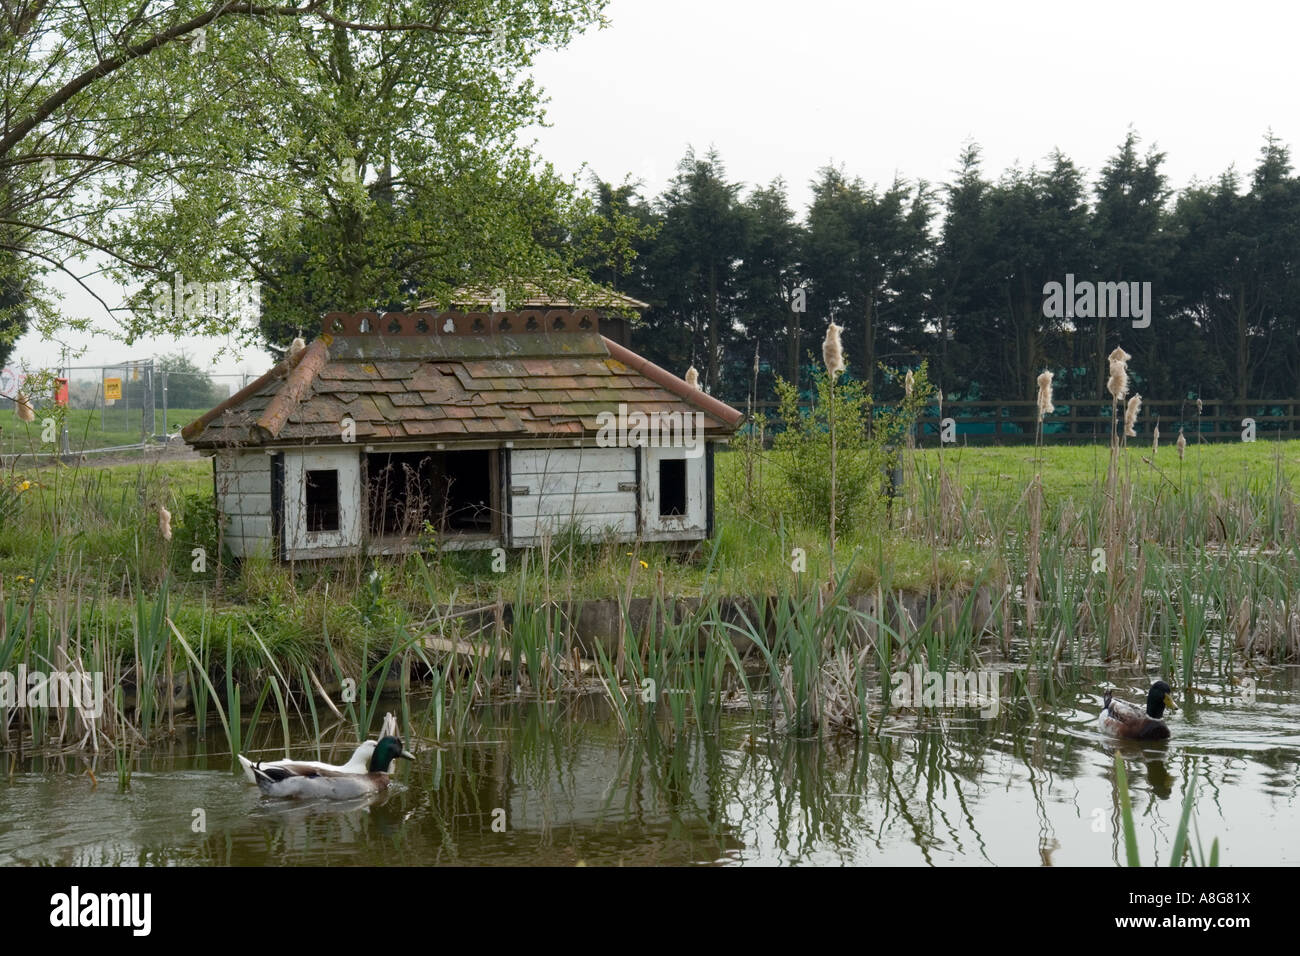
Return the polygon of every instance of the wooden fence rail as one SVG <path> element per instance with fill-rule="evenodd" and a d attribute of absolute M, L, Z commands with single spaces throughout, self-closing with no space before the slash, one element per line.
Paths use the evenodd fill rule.
<path fill-rule="evenodd" d="M 1246 427 L 1243 419 L 1253 419 L 1258 438 L 1300 438 L 1300 399 L 1254 399 L 1243 404 L 1234 400 L 1203 400 L 1202 413 L 1198 416 L 1195 400 L 1144 400 L 1135 430 L 1139 437 L 1129 442 L 1151 442 L 1153 426 L 1159 423 L 1162 444 L 1174 442 L 1181 427 L 1188 440 L 1241 440 Z M 953 419 L 958 444 L 1014 444 L 1034 441 L 1037 418 L 1036 402 L 957 401 L 945 403 L 940 417 L 938 405 L 932 405 L 918 419 L 918 439 L 938 441 L 942 419 Z M 1054 443 L 1110 441 L 1112 404 L 1108 401 L 1060 401 L 1044 422 L 1044 441 Z M 756 412 L 765 414 L 770 427 L 782 428 L 776 401 L 756 402 Z M 811 402 L 800 402 L 801 410 L 811 408 Z M 744 401 L 732 407 L 745 408 Z"/>

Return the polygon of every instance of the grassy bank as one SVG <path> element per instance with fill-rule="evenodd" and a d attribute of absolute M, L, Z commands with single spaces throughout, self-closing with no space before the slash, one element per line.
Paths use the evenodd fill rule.
<path fill-rule="evenodd" d="M 1050 686 L 1053 669 L 1137 658 L 1191 689 L 1199 668 L 1227 674 L 1300 657 L 1290 598 L 1300 584 L 1292 476 L 1300 462 L 1300 442 L 1239 446 L 1191 446 L 1181 463 L 1172 447 L 1157 452 L 1158 472 L 1137 447 L 1108 450 L 1091 448 L 926 450 L 903 453 L 904 487 L 892 502 L 869 488 L 872 522 L 839 527 L 835 581 L 831 581 L 826 532 L 761 504 L 788 496 L 801 467 L 788 454 L 748 450 L 718 456 L 717 535 L 691 552 L 557 538 L 544 548 L 509 554 L 505 573 L 493 572 L 488 553 L 447 552 L 294 566 L 253 559 L 237 565 L 216 559 L 210 462 L 7 472 L 0 502 L 0 668 L 59 669 L 71 662 L 109 675 L 110 715 L 92 728 L 63 715 L 4 714 L 4 741 L 66 747 L 78 740 L 137 746 L 173 726 L 180 683 L 202 719 L 216 717 L 235 752 L 243 723 L 265 709 L 312 726 L 332 711 L 364 732 L 373 726 L 373 690 L 385 679 L 428 687 L 426 719 L 436 735 L 464 726 L 471 707 L 513 692 L 548 698 L 575 689 L 603 692 L 629 734 L 649 720 L 709 724 L 724 707 L 748 705 L 795 733 L 866 732 L 889 712 L 890 674 L 916 664 L 941 671 L 987 667 L 994 649 L 1024 672 L 1026 685 Z M 625 618 L 611 644 L 585 648 L 582 661 L 559 607 L 596 596 L 619 599 Z M 513 624 L 474 630 L 468 618 L 445 616 L 450 605 L 492 605 L 513 602 Z M 476 640 L 480 652 L 424 644 L 428 633 Z M 632 620 L 627 600 L 651 598 L 650 622 Z M 922 608 L 901 599 L 900 592 L 929 593 L 943 599 Z M 172 513 L 170 542 L 159 529 L 159 507 Z M 767 597 L 739 607 L 727 597 Z M 197 547 L 209 556 L 201 569 L 192 558 Z M 674 606 L 677 597 L 696 598 L 687 610 Z"/>

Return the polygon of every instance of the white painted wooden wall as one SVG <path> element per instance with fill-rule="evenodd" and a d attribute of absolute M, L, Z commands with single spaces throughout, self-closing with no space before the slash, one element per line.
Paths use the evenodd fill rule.
<path fill-rule="evenodd" d="M 642 471 L 640 485 L 641 493 L 642 539 L 648 541 L 693 540 L 703 538 L 707 532 L 707 471 L 706 458 L 701 444 L 695 457 L 690 457 L 687 448 L 643 448 L 641 452 Z M 660 463 L 666 459 L 686 459 L 686 512 L 682 515 L 659 516 Z"/>
<path fill-rule="evenodd" d="M 273 547 L 271 510 L 271 457 L 261 450 L 251 451 L 222 451 L 216 455 L 215 476 L 217 509 L 224 523 L 224 543 L 235 556 L 244 557 L 259 554 L 271 555 Z"/>
<path fill-rule="evenodd" d="M 687 459 L 687 513 L 683 516 L 659 516 L 659 462 L 666 458 L 686 458 L 685 449 L 641 448 L 641 467 L 638 475 L 636 448 L 502 449 L 509 456 L 511 488 L 527 488 L 527 494 L 509 493 L 511 516 L 510 547 L 539 546 L 545 533 L 553 534 L 572 525 L 595 537 L 609 535 L 628 542 L 639 536 L 648 541 L 703 539 L 707 526 L 707 483 L 705 455 Z M 285 556 L 291 560 L 354 553 L 362 541 L 360 449 L 344 447 L 284 452 L 284 514 Z M 273 553 L 271 506 L 271 457 L 262 450 L 220 452 L 217 456 L 217 505 L 225 523 L 225 543 L 235 556 Z M 339 471 L 340 529 L 334 533 L 306 531 L 305 471 L 332 468 Z M 636 491 L 619 489 L 619 485 L 638 487 Z M 638 493 L 641 525 L 638 529 Z"/>
<path fill-rule="evenodd" d="M 359 547 L 361 542 L 361 495 L 359 450 L 355 446 L 284 452 L 284 530 L 286 558 L 295 559 L 329 556 L 348 553 Z M 308 532 L 306 517 L 306 471 L 338 470 L 339 527 L 337 531 Z"/>
<path fill-rule="evenodd" d="M 636 483 L 636 450 L 629 448 L 570 448 L 510 450 L 510 507 L 512 518 L 511 547 L 521 547 L 539 545 L 544 534 L 553 534 L 572 525 L 593 536 L 610 535 L 630 539 L 636 536 L 636 491 L 619 491 L 620 483 Z M 515 488 L 527 488 L 527 494 L 514 494 Z"/>

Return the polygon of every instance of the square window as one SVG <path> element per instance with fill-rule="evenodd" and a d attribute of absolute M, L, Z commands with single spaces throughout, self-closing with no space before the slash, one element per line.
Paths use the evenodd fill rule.
<path fill-rule="evenodd" d="M 659 517 L 682 516 L 686 514 L 687 504 L 686 459 L 662 459 L 659 464 Z"/>
<path fill-rule="evenodd" d="M 339 472 L 335 469 L 328 470 L 306 470 L 305 493 L 306 527 L 308 532 L 336 532 L 340 530 L 339 486 Z"/>

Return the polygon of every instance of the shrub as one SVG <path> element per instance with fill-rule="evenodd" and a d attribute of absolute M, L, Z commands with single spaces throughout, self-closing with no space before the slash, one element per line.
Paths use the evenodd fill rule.
<path fill-rule="evenodd" d="M 781 379 L 777 383 L 781 417 L 787 426 L 774 440 L 774 449 L 786 453 L 783 457 L 784 479 L 776 493 L 775 510 L 790 517 L 802 527 L 828 528 L 831 504 L 831 462 L 830 419 L 834 416 L 837 446 L 836 521 L 842 530 L 875 519 L 881 504 L 883 454 L 869 434 L 872 401 L 860 382 L 840 380 L 832 390 L 829 377 L 821 371 L 814 374 L 815 400 L 811 410 L 800 410 L 798 389 Z"/>
<path fill-rule="evenodd" d="M 190 493 L 183 497 L 172 522 L 173 534 L 173 545 L 171 551 L 173 570 L 187 576 L 191 573 L 193 549 L 202 547 L 206 552 L 208 567 L 206 574 L 213 572 L 215 562 L 223 559 L 218 550 L 217 517 L 215 502 L 211 493 Z"/>
<path fill-rule="evenodd" d="M 840 378 L 832 389 L 829 377 L 822 370 L 814 373 L 815 403 L 806 411 L 799 408 L 799 393 L 792 384 L 777 379 L 780 414 L 787 427 L 774 439 L 773 448 L 783 452 L 784 477 L 767 503 L 768 513 L 781 512 L 800 526 L 828 529 L 831 506 L 831 461 L 830 420 L 834 417 L 837 449 L 836 522 L 842 533 L 879 521 L 886 499 L 886 471 L 897 466 L 903 448 L 909 444 L 918 416 L 930 400 L 932 392 L 925 363 L 911 373 L 912 390 L 887 407 L 874 402 L 861 383 Z M 887 379 L 904 380 L 900 372 L 882 366 Z"/>

